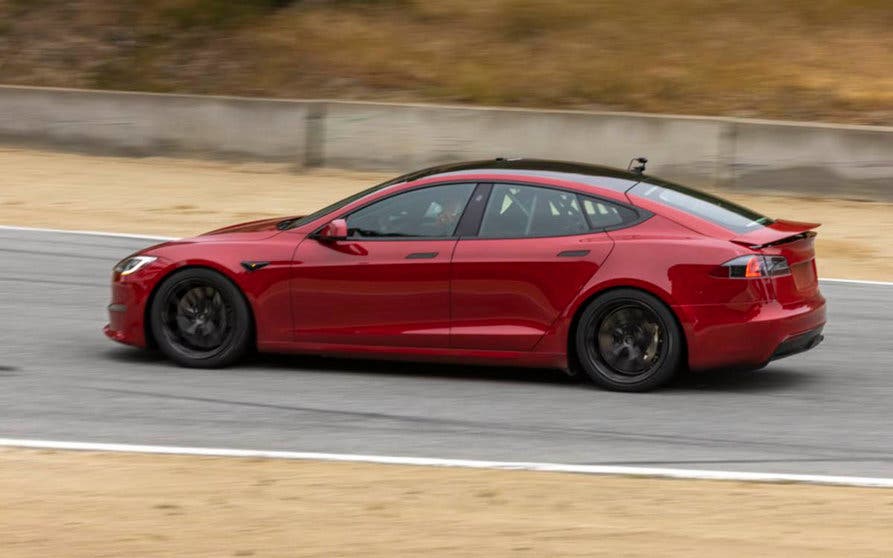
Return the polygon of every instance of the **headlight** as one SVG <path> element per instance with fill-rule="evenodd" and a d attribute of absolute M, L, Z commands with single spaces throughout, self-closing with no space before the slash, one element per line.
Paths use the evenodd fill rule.
<path fill-rule="evenodd" d="M 128 275 L 134 273 L 148 264 L 155 261 L 158 258 L 151 256 L 135 256 L 124 259 L 115 266 L 113 271 L 121 275 Z"/>

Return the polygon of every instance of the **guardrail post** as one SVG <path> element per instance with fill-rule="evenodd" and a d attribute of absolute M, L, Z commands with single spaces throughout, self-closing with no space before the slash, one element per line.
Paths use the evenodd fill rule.
<path fill-rule="evenodd" d="M 323 166 L 325 162 L 325 129 L 326 103 L 321 101 L 308 102 L 308 109 L 306 114 L 305 137 L 304 167 L 310 168 Z"/>
<path fill-rule="evenodd" d="M 733 122 L 725 122 L 718 139 L 718 158 L 717 163 L 716 186 L 723 188 L 733 188 L 735 184 L 736 164 L 737 123 Z"/>

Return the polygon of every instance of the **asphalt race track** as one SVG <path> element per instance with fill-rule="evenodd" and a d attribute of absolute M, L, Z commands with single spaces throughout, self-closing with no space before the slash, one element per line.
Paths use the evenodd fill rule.
<path fill-rule="evenodd" d="M 0 229 L 0 437 L 431 457 L 629 465 L 770 472 L 893 477 L 893 285 L 822 283 L 831 310 L 824 343 L 812 352 L 773 363 L 764 371 L 745 373 L 724 372 L 684 379 L 669 389 L 649 394 L 612 394 L 552 371 L 338 360 L 295 356 L 262 356 L 233 369 L 210 371 L 177 368 L 154 354 L 114 344 L 102 335 L 112 264 L 150 241 L 140 239 Z"/>

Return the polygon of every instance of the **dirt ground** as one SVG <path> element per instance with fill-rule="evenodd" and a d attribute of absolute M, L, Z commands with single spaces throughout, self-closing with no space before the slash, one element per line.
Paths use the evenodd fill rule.
<path fill-rule="evenodd" d="M 245 164 L 160 158 L 101 157 L 18 149 L 0 148 L 0 165 L 4 175 L 0 189 L 0 224 L 181 236 L 189 236 L 236 222 L 265 217 L 306 213 L 391 177 L 393 173 L 363 173 L 326 169 L 300 172 L 281 164 Z M 758 195 L 721 191 L 722 195 L 774 217 L 822 223 L 817 243 L 819 273 L 826 277 L 893 281 L 893 204 L 840 200 Z"/>
<path fill-rule="evenodd" d="M 1 449 L 0 458 L 0 545 L 3 557 L 88 556 L 420 556 L 760 556 L 890 556 L 893 549 L 893 490 L 820 486 L 672 480 L 363 464 Z"/>

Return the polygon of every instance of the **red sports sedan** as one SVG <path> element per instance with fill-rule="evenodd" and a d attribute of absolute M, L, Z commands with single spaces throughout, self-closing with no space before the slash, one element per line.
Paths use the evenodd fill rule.
<path fill-rule="evenodd" d="M 121 261 L 113 271 L 108 337 L 138 347 L 154 346 L 182 366 L 221 368 L 251 350 L 545 367 L 585 372 L 599 385 L 615 390 L 640 391 L 663 385 L 681 368 L 762 367 L 772 360 L 810 349 L 822 340 L 826 303 L 819 291 L 814 256 L 814 224 L 774 220 L 714 196 L 642 174 L 583 164 L 550 161 L 498 159 L 436 167 L 401 176 L 308 215 L 250 222 L 147 248 Z"/>

